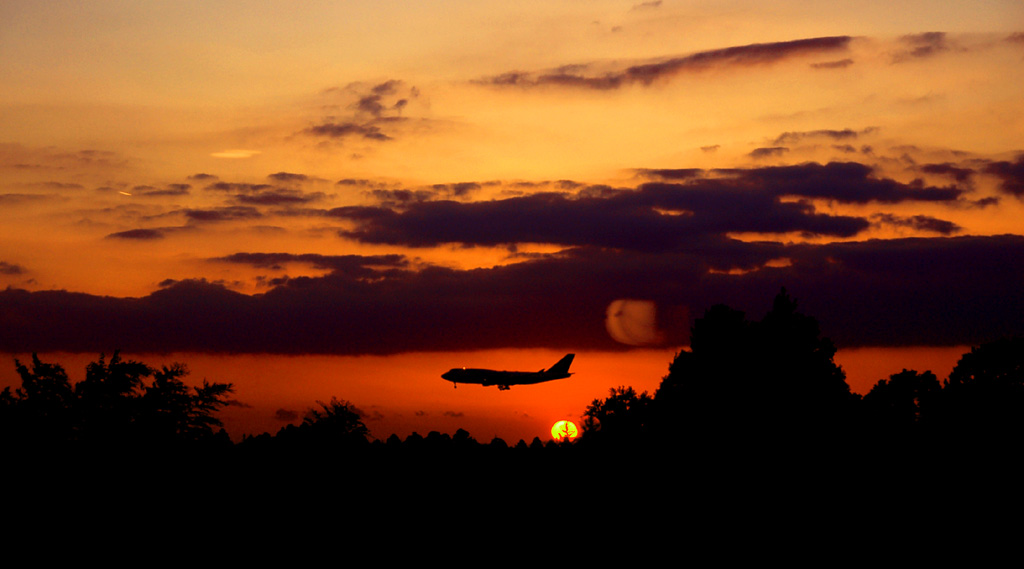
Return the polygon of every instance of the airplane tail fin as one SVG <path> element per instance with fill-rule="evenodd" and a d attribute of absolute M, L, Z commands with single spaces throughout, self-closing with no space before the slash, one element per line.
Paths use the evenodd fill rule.
<path fill-rule="evenodd" d="M 564 375 L 569 375 L 569 368 L 574 358 L 575 354 L 570 353 L 565 356 L 550 368 L 548 369 L 546 373 Z"/>

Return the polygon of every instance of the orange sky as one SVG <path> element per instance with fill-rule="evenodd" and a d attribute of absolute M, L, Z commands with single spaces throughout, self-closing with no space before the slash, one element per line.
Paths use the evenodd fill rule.
<path fill-rule="evenodd" d="M 1024 7 L 1019 1 L 872 1 L 859 3 L 638 1 L 588 2 L 289 3 L 183 2 L 157 6 L 120 2 L 3 2 L 0 11 L 0 264 L 3 352 L 59 351 L 73 373 L 97 353 L 123 347 L 150 364 L 167 363 L 152 351 L 171 352 L 203 378 L 236 383 L 239 405 L 225 413 L 233 434 L 278 426 L 319 399 L 345 398 L 364 411 L 374 435 L 467 427 L 476 438 L 544 436 L 555 419 L 579 416 L 589 401 L 622 384 L 653 392 L 692 320 L 713 302 L 731 302 L 759 319 L 782 283 L 835 340 L 855 391 L 907 366 L 946 374 L 967 345 L 1004 333 L 1024 333 L 1014 265 L 1024 218 Z M 471 386 L 454 390 L 438 375 L 454 365 L 531 370 L 549 366 L 567 351 L 578 352 L 572 380 L 502 392 Z M 621 352 L 606 330 L 606 307 L 627 298 L 657 309 L 657 318 L 624 315 L 652 345 Z M 88 302 L 101 303 L 110 322 L 73 340 L 34 329 L 58 313 L 73 331 L 89 319 Z M 177 325 L 179 338 L 204 337 L 205 346 L 166 340 Z"/>

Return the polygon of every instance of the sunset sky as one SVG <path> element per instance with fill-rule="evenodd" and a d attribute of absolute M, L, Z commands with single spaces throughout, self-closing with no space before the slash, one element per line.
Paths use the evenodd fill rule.
<path fill-rule="evenodd" d="M 809 2 L 681 1 L 193 2 L 13 2 L 0 3 L 0 348 L 0 387 L 17 383 L 13 360 L 38 352 L 80 378 L 85 362 L 114 350 L 153 365 L 184 361 L 198 379 L 235 383 L 235 403 L 222 415 L 232 436 L 276 430 L 332 395 L 353 402 L 376 437 L 466 428 L 477 440 L 547 438 L 555 420 L 579 418 L 588 403 L 619 384 L 653 392 L 696 317 L 719 302 L 761 318 L 782 286 L 835 342 L 851 387 L 860 392 L 905 366 L 945 376 L 968 346 L 1024 330 L 1024 3 L 1017 0 Z M 439 374 L 457 366 L 536 371 L 576 352 L 572 379 L 509 390 L 448 384 Z"/>

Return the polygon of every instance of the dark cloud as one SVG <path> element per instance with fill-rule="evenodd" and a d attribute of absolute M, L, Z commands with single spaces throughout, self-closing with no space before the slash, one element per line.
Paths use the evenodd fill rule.
<path fill-rule="evenodd" d="M 1024 199 L 1024 154 L 1020 154 L 1013 162 L 1007 161 L 992 162 L 985 167 L 985 172 L 995 176 L 1000 180 L 1000 190 L 1015 197 Z"/>
<path fill-rule="evenodd" d="M 298 190 L 284 189 L 275 189 L 268 191 L 264 191 L 253 194 L 236 194 L 233 199 L 239 203 L 250 205 L 293 205 L 304 204 L 324 200 L 327 196 L 321 192 L 306 193 Z"/>
<path fill-rule="evenodd" d="M 906 217 L 883 213 L 872 215 L 872 219 L 885 224 L 901 227 L 906 227 L 918 231 L 931 232 L 943 235 L 949 235 L 960 232 L 963 229 L 957 224 L 950 221 L 938 219 L 930 216 L 918 215 Z"/>
<path fill-rule="evenodd" d="M 389 80 L 382 83 L 378 84 L 371 88 L 371 92 L 376 95 L 380 95 L 382 96 L 395 94 L 402 85 L 402 81 L 398 80 Z"/>
<path fill-rule="evenodd" d="M 520 243 L 549 243 L 570 246 L 595 245 L 605 247 L 644 250 L 677 248 L 702 237 L 730 232 L 802 233 L 807 235 L 852 236 L 867 228 L 868 222 L 860 218 L 819 214 L 808 203 L 782 202 L 772 195 L 753 195 L 724 184 L 691 187 L 667 184 L 647 184 L 640 191 L 624 193 L 612 198 L 575 198 L 562 194 L 548 193 L 484 202 L 433 201 L 413 204 L 403 211 L 380 207 L 348 207 L 331 210 L 331 215 L 357 222 L 354 229 L 340 231 L 343 236 L 370 243 L 423 247 L 449 243 L 492 246 Z"/>
<path fill-rule="evenodd" d="M 471 202 L 444 200 L 406 201 L 399 205 L 349 206 L 331 209 L 325 215 L 346 219 L 355 225 L 340 232 L 342 236 L 369 243 L 423 247 L 451 243 L 470 245 L 499 246 L 520 243 L 544 243 L 568 246 L 596 246 L 640 250 L 672 250 L 693 242 L 737 232 L 784 233 L 851 238 L 871 226 L 865 218 L 817 213 L 810 200 L 819 199 L 842 203 L 896 203 L 910 201 L 957 201 L 963 193 L 960 189 L 928 187 L 921 183 L 907 184 L 874 176 L 871 167 L 853 162 L 710 171 L 643 170 L 650 175 L 672 178 L 677 183 L 646 183 L 633 190 L 587 187 L 574 192 L 540 192 L 505 199 Z M 920 220 L 914 225 L 903 225 L 936 232 L 941 225 Z"/>
<path fill-rule="evenodd" d="M 955 201 L 963 194 L 963 190 L 951 187 L 943 188 L 929 187 L 922 184 L 906 184 L 890 179 L 874 177 L 870 166 L 854 162 L 834 162 L 823 165 L 814 163 L 791 166 L 780 166 L 734 171 L 742 181 L 775 195 L 825 199 L 845 203 L 893 203 L 909 201 Z"/>
<path fill-rule="evenodd" d="M 961 184 L 970 184 L 972 177 L 975 172 L 973 169 L 962 167 L 947 162 L 945 163 L 925 164 L 920 167 L 920 170 L 925 173 L 940 175 L 949 177 Z"/>
<path fill-rule="evenodd" d="M 20 275 L 26 273 L 25 269 L 21 266 L 17 264 L 0 261 L 0 275 Z"/>
<path fill-rule="evenodd" d="M 440 184 L 436 184 L 430 187 L 435 191 L 444 193 L 452 197 L 460 198 L 468 196 L 469 194 L 478 190 L 482 187 L 480 183 L 472 182 L 461 182 L 463 183 Z"/>
<path fill-rule="evenodd" d="M 163 188 L 154 188 L 150 187 L 140 191 L 138 191 L 138 195 L 145 197 L 181 196 L 189 195 L 191 187 L 189 184 L 170 184 Z M 133 188 L 133 192 L 137 192 L 138 188 Z"/>
<path fill-rule="evenodd" d="M 408 120 L 402 115 L 419 96 L 419 90 L 415 87 L 408 86 L 400 80 L 389 80 L 372 86 L 362 83 L 353 83 L 345 87 L 326 89 L 323 94 L 328 96 L 333 102 L 323 108 L 340 111 L 342 116 L 329 116 L 319 119 L 318 123 L 301 131 L 302 134 L 336 140 L 346 140 L 351 139 L 375 141 L 384 141 L 393 140 L 395 133 L 395 126 Z M 339 96 L 342 100 L 336 101 Z"/>
<path fill-rule="evenodd" d="M 150 240 L 163 239 L 165 236 L 163 231 L 159 229 L 134 229 L 120 232 L 112 233 L 106 236 L 108 238 L 138 240 Z"/>
<path fill-rule="evenodd" d="M 256 208 L 249 206 L 227 206 L 210 209 L 186 209 L 181 211 L 190 221 L 205 222 L 210 222 L 234 220 L 255 219 L 263 216 Z"/>
<path fill-rule="evenodd" d="M 402 98 L 396 100 L 392 96 L 396 95 L 403 86 L 403 82 L 399 80 L 390 80 L 373 86 L 367 93 L 360 96 L 353 106 L 360 113 L 377 118 L 385 116 L 392 112 L 399 112 L 408 105 L 408 99 Z"/>
<path fill-rule="evenodd" d="M 778 157 L 789 151 L 789 148 L 776 146 L 777 147 L 765 147 L 757 148 L 749 153 L 749 156 L 755 158 Z"/>
<path fill-rule="evenodd" d="M 687 168 L 683 169 L 639 169 L 635 171 L 642 176 L 664 180 L 687 180 L 703 176 L 704 170 L 697 168 Z"/>
<path fill-rule="evenodd" d="M 685 56 L 662 59 L 628 67 L 623 70 L 601 74 L 587 74 L 591 66 L 583 65 L 564 66 L 548 73 L 511 72 L 481 80 L 480 83 L 497 86 L 535 87 L 544 85 L 604 90 L 615 89 L 629 85 L 649 86 L 657 81 L 685 73 L 698 72 L 710 69 L 762 65 L 770 64 L 795 57 L 846 50 L 851 39 L 847 36 L 803 39 L 783 42 L 753 44 L 700 52 Z"/>
<path fill-rule="evenodd" d="M 208 190 L 224 192 L 247 193 L 251 194 L 276 189 L 273 185 L 265 184 L 233 183 L 223 182 L 218 182 L 206 186 L 205 189 Z"/>
<path fill-rule="evenodd" d="M 368 256 L 352 255 L 335 256 L 315 254 L 265 253 L 236 253 L 228 256 L 212 259 L 213 261 L 246 264 L 254 267 L 281 270 L 287 263 L 297 263 L 308 264 L 319 269 L 327 269 L 343 274 L 359 278 L 375 276 L 379 276 L 379 271 L 384 268 L 407 268 L 409 264 L 407 259 L 402 255 L 397 254 Z"/>
<path fill-rule="evenodd" d="M 968 202 L 968 205 L 971 207 L 984 208 L 985 207 L 998 205 L 1001 201 L 999 197 L 992 196 Z"/>
<path fill-rule="evenodd" d="M 952 45 L 945 32 L 927 32 L 925 33 L 907 35 L 899 38 L 904 48 L 893 56 L 893 61 L 898 63 L 914 59 L 927 58 L 948 51 L 952 49 Z"/>
<path fill-rule="evenodd" d="M 206 181 L 218 179 L 218 176 L 213 175 L 205 173 L 198 173 L 188 177 L 188 179 L 195 181 Z"/>
<path fill-rule="evenodd" d="M 797 143 L 807 138 L 828 138 L 838 141 L 851 140 L 855 139 L 861 134 L 871 132 L 875 130 L 874 128 L 869 128 L 859 132 L 852 129 L 847 128 L 840 130 L 834 130 L 826 129 L 810 131 L 803 131 L 785 132 L 780 135 L 772 142 L 777 145 Z"/>
<path fill-rule="evenodd" d="M 722 238 L 677 251 L 644 252 L 585 247 L 489 269 L 460 270 L 433 266 L 414 271 L 390 263 L 378 268 L 378 259 L 351 262 L 360 270 L 289 279 L 264 294 L 248 296 L 205 281 L 179 281 L 142 298 L 113 298 L 61 291 L 0 290 L 0 352 L 60 351 L 108 352 L 118 348 L 129 352 L 308 353 L 358 354 L 507 347 L 540 347 L 571 350 L 622 349 L 605 331 L 606 308 L 616 299 L 635 298 L 654 302 L 669 346 L 685 344 L 692 321 L 685 313 L 697 316 L 719 301 L 758 317 L 770 308 L 770 299 L 783 285 L 799 300 L 801 309 L 820 320 L 822 331 L 841 347 L 863 346 L 976 344 L 1006 334 L 1024 334 L 1024 263 L 1024 236 L 921 238 L 815 244 L 748 243 Z M 743 271 L 712 271 L 711 259 Z M 767 264 L 771 259 L 788 259 L 788 263 Z"/>
<path fill-rule="evenodd" d="M 378 189 L 385 189 L 389 188 L 389 184 L 375 180 L 351 178 L 338 180 L 335 185 L 344 186 L 360 187 Z"/>
<path fill-rule="evenodd" d="M 847 67 L 854 64 L 854 60 L 849 58 L 843 58 L 845 59 L 823 62 L 818 62 L 810 64 L 812 68 L 819 69 L 839 69 Z"/>
<path fill-rule="evenodd" d="M 285 172 L 282 171 L 266 176 L 270 179 L 280 182 L 302 182 L 307 180 L 308 176 L 302 174 Z"/>
<path fill-rule="evenodd" d="M 366 139 L 380 141 L 391 140 L 391 137 L 381 131 L 381 128 L 371 123 L 360 124 L 353 122 L 346 122 L 340 123 L 329 122 L 307 128 L 303 132 L 311 135 L 337 139 L 351 137 L 360 137 Z"/>
<path fill-rule="evenodd" d="M 370 195 L 382 204 L 397 207 L 411 203 L 427 201 L 434 199 L 438 196 L 437 191 L 429 190 L 391 189 L 375 189 L 370 191 Z"/>

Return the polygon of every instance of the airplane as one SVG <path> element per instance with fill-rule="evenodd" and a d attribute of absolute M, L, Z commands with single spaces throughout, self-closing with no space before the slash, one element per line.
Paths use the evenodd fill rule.
<path fill-rule="evenodd" d="M 572 375 L 568 370 L 576 354 L 569 353 L 550 368 L 536 372 L 508 371 L 499 371 L 487 369 L 468 368 L 454 368 L 445 373 L 440 377 L 454 383 L 456 388 L 458 383 L 480 384 L 484 386 L 496 385 L 501 390 L 509 390 L 511 385 L 526 385 L 567 378 Z"/>

